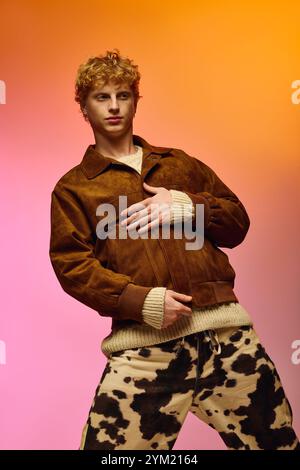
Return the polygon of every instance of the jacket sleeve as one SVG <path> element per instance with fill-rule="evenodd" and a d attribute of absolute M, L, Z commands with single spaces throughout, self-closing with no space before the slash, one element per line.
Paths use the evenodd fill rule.
<path fill-rule="evenodd" d="M 240 244 L 244 239 L 248 231 L 250 224 L 250 220 L 244 206 L 238 198 L 221 180 L 211 168 L 196 158 L 192 157 L 197 162 L 196 164 L 202 173 L 201 178 L 202 182 L 204 172 L 204 190 L 196 193 L 184 192 L 190 197 L 194 204 L 204 204 L 204 230 L 205 236 L 212 240 L 216 246 L 232 248 Z"/>
<path fill-rule="evenodd" d="M 136 285 L 130 276 L 112 271 L 103 266 L 95 256 L 95 238 L 97 233 L 93 234 L 88 220 L 80 204 L 74 196 L 61 185 L 57 183 L 51 195 L 51 229 L 49 254 L 52 266 L 60 284 L 64 291 L 79 301 L 98 312 L 101 316 L 109 316 L 120 319 L 131 319 L 143 323 L 142 310 L 144 299 L 152 287 Z"/>

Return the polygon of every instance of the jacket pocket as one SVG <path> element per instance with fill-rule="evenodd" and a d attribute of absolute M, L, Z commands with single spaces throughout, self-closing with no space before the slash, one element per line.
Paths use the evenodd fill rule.
<path fill-rule="evenodd" d="M 195 250 L 185 250 L 188 270 L 189 270 L 190 278 L 192 282 L 203 281 L 201 282 L 216 281 L 233 281 L 235 277 L 235 272 L 229 261 L 227 254 L 214 245 L 209 239 L 205 238 L 202 248 Z"/>

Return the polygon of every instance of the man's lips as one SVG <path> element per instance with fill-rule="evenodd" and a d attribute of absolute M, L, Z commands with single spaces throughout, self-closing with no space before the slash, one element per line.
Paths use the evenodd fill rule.
<path fill-rule="evenodd" d="M 112 118 L 107 118 L 107 120 L 112 121 L 117 121 L 122 119 L 122 117 L 110 117 Z"/>

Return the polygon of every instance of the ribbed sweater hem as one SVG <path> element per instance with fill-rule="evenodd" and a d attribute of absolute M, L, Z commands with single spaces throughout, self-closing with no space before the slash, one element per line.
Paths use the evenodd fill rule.
<path fill-rule="evenodd" d="M 229 302 L 210 307 L 206 307 L 202 309 L 193 309 L 190 317 L 183 316 L 169 327 L 160 330 L 156 329 L 149 325 L 143 324 L 128 328 L 123 328 L 112 333 L 102 340 L 101 349 L 104 355 L 109 358 L 111 353 L 118 351 L 137 347 L 148 346 L 161 343 L 197 332 L 212 329 L 253 324 L 251 317 L 244 307 L 238 302 Z"/>

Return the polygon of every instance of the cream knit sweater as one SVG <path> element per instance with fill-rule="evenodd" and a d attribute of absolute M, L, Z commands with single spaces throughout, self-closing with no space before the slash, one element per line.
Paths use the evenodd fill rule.
<path fill-rule="evenodd" d="M 101 343 L 101 350 L 108 358 L 112 352 L 131 348 L 151 345 L 164 342 L 170 340 L 208 329 L 215 329 L 224 327 L 245 325 L 253 323 L 248 312 L 241 306 L 239 302 L 228 302 L 208 307 L 200 308 L 193 308 L 190 316 L 183 316 L 169 327 L 161 329 L 164 312 L 164 300 L 166 287 L 155 287 L 150 290 L 145 299 L 142 311 L 143 323 L 133 327 L 119 330 L 112 335 L 112 331 Z M 192 202 L 188 195 L 183 192 L 171 189 L 172 203 L 170 216 L 173 223 L 179 220 L 193 217 L 194 214 Z M 142 155 L 143 155 L 142 147 L 136 145 L 136 153 L 116 158 L 120 161 L 132 167 L 141 174 Z"/>

